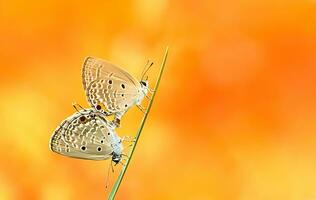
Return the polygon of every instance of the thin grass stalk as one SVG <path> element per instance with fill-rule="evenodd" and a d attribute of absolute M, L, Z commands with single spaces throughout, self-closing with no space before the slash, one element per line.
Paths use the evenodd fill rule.
<path fill-rule="evenodd" d="M 141 122 L 140 126 L 136 135 L 135 142 L 129 155 L 129 159 L 127 161 L 125 167 L 124 165 L 117 179 L 114 184 L 111 192 L 109 195 L 109 200 L 113 200 L 115 197 L 117 193 L 124 176 L 131 160 L 138 142 L 140 136 L 143 129 L 144 125 L 146 121 L 152 105 L 158 88 L 160 83 L 161 78 L 163 73 L 167 58 L 168 54 L 168 48 L 169 50 L 168 46 L 165 51 L 165 52 L 158 77 L 155 85 L 153 94 L 148 106 L 147 112 L 144 115 Z"/>

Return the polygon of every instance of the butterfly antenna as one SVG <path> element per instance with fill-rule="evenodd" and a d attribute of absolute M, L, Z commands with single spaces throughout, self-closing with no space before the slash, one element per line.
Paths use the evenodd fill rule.
<path fill-rule="evenodd" d="M 127 165 L 123 162 L 123 158 L 119 163 L 120 164 L 124 167 Z M 126 159 L 126 161 L 127 161 L 127 160 Z"/>
<path fill-rule="evenodd" d="M 127 163 L 130 157 L 129 156 L 125 154 L 121 154 L 122 156 L 122 160 L 125 160 Z"/>
<path fill-rule="evenodd" d="M 110 174 L 110 170 L 112 163 L 111 165 L 112 161 L 110 161 L 110 163 L 108 167 L 107 177 L 106 182 L 106 189 L 107 189 L 109 185 Z"/>
<path fill-rule="evenodd" d="M 114 174 L 114 171 L 113 162 L 111 161 L 112 174 L 113 172 Z"/>
<path fill-rule="evenodd" d="M 147 61 L 144 68 L 143 69 L 141 75 L 142 78 L 145 70 L 146 70 L 146 66 L 148 66 L 149 62 L 149 60 L 147 60 Z"/>
<path fill-rule="evenodd" d="M 143 79 L 145 75 L 154 63 L 152 61 L 147 68 L 145 68 L 142 74 L 141 80 L 143 80 Z M 146 65 L 148 65 L 149 61 L 148 61 Z"/>
<path fill-rule="evenodd" d="M 127 146 L 124 146 L 124 151 L 125 151 L 132 147 L 134 145 L 132 144 L 131 144 Z"/>

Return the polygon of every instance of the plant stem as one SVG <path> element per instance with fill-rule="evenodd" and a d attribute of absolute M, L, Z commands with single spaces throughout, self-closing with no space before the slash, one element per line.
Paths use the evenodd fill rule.
<path fill-rule="evenodd" d="M 117 179 L 114 184 L 111 192 L 109 195 L 109 200 L 113 200 L 118 190 L 123 178 L 128 167 L 131 159 L 133 155 L 140 136 L 147 118 L 148 114 L 150 110 L 160 82 L 164 69 L 168 54 L 168 50 L 169 48 L 167 47 L 164 55 L 160 70 L 156 83 L 152 97 L 149 103 L 147 111 L 144 115 L 137 133 L 136 136 L 135 142 L 129 155 L 129 159 L 127 161 L 125 167 L 124 165 Z"/>

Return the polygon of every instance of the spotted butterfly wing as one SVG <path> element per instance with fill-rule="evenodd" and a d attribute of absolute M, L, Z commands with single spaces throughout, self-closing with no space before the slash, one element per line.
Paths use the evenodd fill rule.
<path fill-rule="evenodd" d="M 142 87 L 140 83 L 124 70 L 104 60 L 92 57 L 87 57 L 84 63 L 82 72 L 83 84 L 89 102 L 92 106 L 98 110 L 110 113 L 124 113 L 129 107 L 133 105 L 143 97 Z"/>
<path fill-rule="evenodd" d="M 122 150 L 122 146 L 120 142 L 120 138 L 116 134 L 111 124 L 97 112 L 92 109 L 88 109 L 86 110 L 82 110 L 72 115 L 62 122 L 60 126 L 55 130 L 51 138 L 50 143 L 50 148 L 52 151 L 65 156 L 83 159 L 96 160 L 102 160 L 107 159 L 112 157 L 115 151 L 118 155 Z"/>

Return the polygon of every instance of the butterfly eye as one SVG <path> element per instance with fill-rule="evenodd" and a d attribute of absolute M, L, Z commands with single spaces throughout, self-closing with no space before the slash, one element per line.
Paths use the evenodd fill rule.
<path fill-rule="evenodd" d="M 101 110 L 101 105 L 98 104 L 96 107 L 97 110 Z"/>
<path fill-rule="evenodd" d="M 112 80 L 109 80 L 108 83 L 111 84 L 112 84 Z"/>
<path fill-rule="evenodd" d="M 123 84 L 121 84 L 121 86 L 124 90 L 125 89 L 125 85 Z"/>
<path fill-rule="evenodd" d="M 139 82 L 144 86 L 146 87 L 147 85 L 148 84 L 144 81 Z"/>
<path fill-rule="evenodd" d="M 102 149 L 101 147 L 98 147 L 97 150 L 98 151 L 100 152 Z"/>

